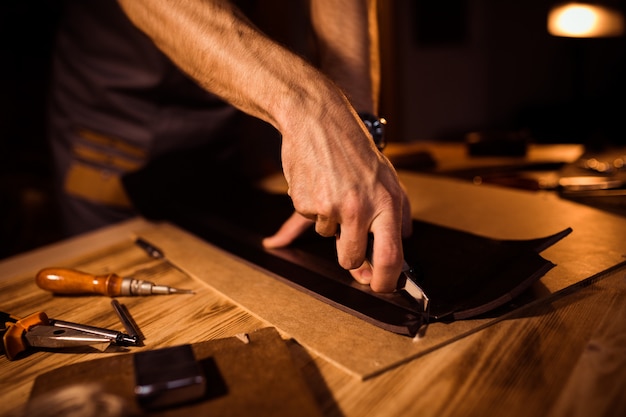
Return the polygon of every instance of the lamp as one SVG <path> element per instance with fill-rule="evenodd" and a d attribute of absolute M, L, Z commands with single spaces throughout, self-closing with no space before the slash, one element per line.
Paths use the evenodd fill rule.
<path fill-rule="evenodd" d="M 597 81 L 605 76 L 603 71 L 607 68 L 599 65 L 598 60 L 587 56 L 587 52 L 593 52 L 595 58 L 601 50 L 620 48 L 625 31 L 624 0 L 595 0 L 565 1 L 561 0 L 549 9 L 547 20 L 547 31 L 551 36 L 564 38 L 559 44 L 568 48 L 570 55 L 566 73 L 570 74 L 572 96 L 569 105 L 561 108 L 562 114 L 568 118 L 562 121 L 569 127 L 568 135 L 575 141 L 579 140 L 590 146 L 595 146 L 595 143 L 605 140 L 607 111 L 610 107 L 601 105 L 588 90 L 587 80 Z"/>
<path fill-rule="evenodd" d="M 548 15 L 548 30 L 551 35 L 564 37 L 585 38 L 614 37 L 624 35 L 624 15 L 618 10 L 609 6 L 591 2 L 566 2 L 552 7 Z"/>

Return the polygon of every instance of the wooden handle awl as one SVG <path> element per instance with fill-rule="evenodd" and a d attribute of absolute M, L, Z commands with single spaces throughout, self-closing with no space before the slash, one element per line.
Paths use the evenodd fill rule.
<path fill-rule="evenodd" d="M 47 268 L 38 272 L 36 276 L 36 282 L 39 287 L 45 290 L 60 294 L 100 294 L 110 296 L 117 296 L 121 295 L 121 289 L 124 278 L 114 273 L 98 276 L 71 269 L 63 268 Z"/>

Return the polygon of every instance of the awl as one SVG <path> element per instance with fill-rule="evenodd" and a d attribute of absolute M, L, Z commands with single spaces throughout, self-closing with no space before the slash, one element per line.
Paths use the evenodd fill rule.
<path fill-rule="evenodd" d="M 114 273 L 103 275 L 95 275 L 73 269 L 61 268 L 45 268 L 37 273 L 36 278 L 36 282 L 39 287 L 45 290 L 60 294 L 99 294 L 113 297 L 118 296 L 135 296 L 165 294 L 193 294 L 192 290 L 178 289 L 163 285 L 158 285 L 152 282 L 128 277 L 123 277 Z"/>

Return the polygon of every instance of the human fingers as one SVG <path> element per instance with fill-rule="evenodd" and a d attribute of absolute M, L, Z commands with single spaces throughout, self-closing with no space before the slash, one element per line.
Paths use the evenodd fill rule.
<path fill-rule="evenodd" d="M 350 269 L 349 271 L 352 277 L 358 282 L 365 285 L 369 285 L 373 276 L 373 272 L 371 264 L 366 260 L 359 267 L 354 269 Z"/>
<path fill-rule="evenodd" d="M 386 221 L 386 219 L 377 218 L 372 225 L 373 241 L 372 250 L 370 255 L 371 275 L 370 286 L 374 292 L 392 292 L 396 288 L 398 279 L 401 271 L 404 258 L 402 244 L 401 231 L 399 225 L 399 219 Z M 361 275 L 365 274 L 367 277 L 367 272 L 361 272 Z"/>
<path fill-rule="evenodd" d="M 366 259 L 369 235 L 368 234 L 369 224 L 362 221 L 355 217 L 350 221 L 346 220 L 341 225 L 339 231 L 336 235 L 336 245 L 338 262 L 344 269 L 351 270 L 355 270 L 355 274 L 359 276 L 363 274 L 367 275 L 367 269 L 363 264 Z M 369 279 L 364 276 L 362 280 L 357 280 L 361 282 L 369 283 Z"/>
<path fill-rule="evenodd" d="M 324 237 L 330 237 L 335 236 L 338 232 L 338 223 L 334 220 L 329 217 L 321 215 L 317 215 L 315 222 L 315 231 L 320 235 Z"/>
<path fill-rule="evenodd" d="M 337 237 L 336 241 L 338 260 L 341 266 L 349 270 L 354 279 L 363 284 L 369 284 L 375 292 L 392 292 L 396 287 L 402 266 L 403 256 L 402 245 L 401 216 L 400 211 L 391 210 L 382 213 L 374 219 L 370 225 L 357 221 L 341 223 L 341 232 Z"/>
<path fill-rule="evenodd" d="M 313 224 L 313 221 L 296 212 L 294 212 L 282 225 L 274 235 L 264 238 L 262 243 L 265 248 L 277 248 L 284 247 L 290 244 Z"/>

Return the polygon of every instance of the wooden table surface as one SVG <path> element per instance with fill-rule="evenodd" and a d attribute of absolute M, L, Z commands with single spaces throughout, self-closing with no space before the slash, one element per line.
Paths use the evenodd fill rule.
<path fill-rule="evenodd" d="M 469 185 L 412 174 L 403 174 L 403 180 L 410 190 L 416 218 L 468 228 L 476 217 L 441 212 L 452 201 L 459 201 L 463 212 L 485 212 L 479 203 L 488 197 L 495 201 L 517 199 L 531 209 L 536 202 L 541 211 L 525 210 L 529 216 L 555 216 L 544 206 L 549 199 L 550 205 L 568 221 L 581 221 L 579 238 L 589 240 L 593 226 L 586 229 L 583 223 L 596 222 L 599 235 L 612 230 L 619 236 L 600 236 L 585 246 L 576 241 L 550 252 L 548 259 L 558 258 L 558 267 L 547 276 L 542 297 L 485 328 L 374 377 L 363 380 L 342 370 L 302 344 L 290 334 L 283 334 L 294 360 L 325 416 L 475 416 L 496 415 L 519 416 L 626 416 L 626 400 L 623 393 L 626 382 L 626 267 L 617 267 L 626 252 L 626 223 L 624 219 L 567 203 L 563 206 L 545 195 L 527 195 L 483 187 L 469 191 Z M 0 263 L 0 309 L 20 316 L 42 309 L 54 318 L 113 328 L 121 327 L 106 297 L 55 297 L 35 287 L 33 276 L 41 268 L 56 264 L 77 265 L 98 271 L 131 269 L 143 261 L 141 251 L 128 251 L 111 265 L 111 247 L 118 243 L 125 249 L 132 233 L 153 226 L 141 218 L 126 222 L 9 259 Z M 197 294 L 154 297 L 124 297 L 120 299 L 129 309 L 146 337 L 146 346 L 132 351 L 226 337 L 278 324 L 266 321 L 263 314 L 255 314 L 214 289 L 207 281 L 180 271 L 158 276 L 161 283 L 195 290 Z M 36 375 L 58 367 L 116 353 L 66 353 L 36 352 L 15 362 L 0 357 L 0 416 L 21 416 Z M 478 230 L 491 235 L 524 235 L 522 225 L 479 224 Z M 220 251 L 212 262 L 241 263 L 242 271 L 249 267 Z M 425 201 L 423 195 L 439 189 L 439 198 Z M 606 269 L 595 278 L 572 284 Z M 539 227 L 548 226 L 549 221 L 538 219 Z M 449 190 L 459 190 L 456 195 L 447 195 Z M 568 253 L 580 250 L 587 253 Z"/>

